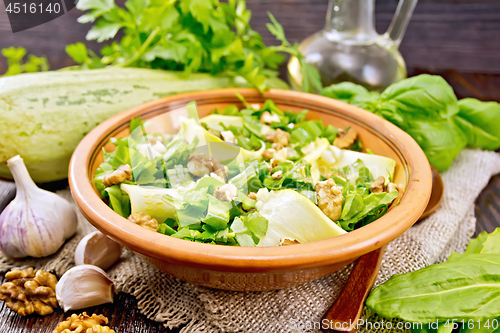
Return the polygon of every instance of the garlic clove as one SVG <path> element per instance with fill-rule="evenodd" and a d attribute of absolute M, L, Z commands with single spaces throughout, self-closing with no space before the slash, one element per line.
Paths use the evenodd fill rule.
<path fill-rule="evenodd" d="M 70 237 L 76 232 L 77 222 L 77 217 L 74 207 L 65 199 L 54 193 L 38 188 L 31 178 L 20 155 L 7 160 L 7 164 L 14 178 L 16 185 L 16 196 L 0 215 L 0 249 L 5 255 L 15 258 L 21 258 L 29 256 L 38 258 L 48 256 L 56 252 L 62 245 L 66 239 Z"/>
<path fill-rule="evenodd" d="M 96 231 L 85 236 L 79 243 L 75 251 L 75 264 L 78 265 L 88 264 L 97 266 L 104 270 L 110 267 L 120 258 L 122 251 L 122 247 L 117 243 L 99 231 Z"/>
<path fill-rule="evenodd" d="M 91 265 L 80 265 L 68 270 L 60 279 L 56 286 L 56 297 L 59 304 L 64 311 L 81 309 L 89 307 L 113 302 L 114 286 L 111 280 L 101 268 Z"/>

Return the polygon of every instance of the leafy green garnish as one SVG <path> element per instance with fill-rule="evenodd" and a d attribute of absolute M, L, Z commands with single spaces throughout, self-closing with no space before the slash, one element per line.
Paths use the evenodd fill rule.
<path fill-rule="evenodd" d="M 496 102 L 484 102 L 470 98 L 466 98 L 458 101 L 459 111 L 454 119 L 459 128 L 464 132 L 467 138 L 467 144 L 471 147 L 478 147 L 490 150 L 497 150 L 500 146 L 500 133 L 499 129 L 500 123 L 500 104 Z"/>
<path fill-rule="evenodd" d="M 465 99 L 458 101 L 451 87 L 442 77 L 424 74 L 392 84 L 381 94 L 374 92 L 370 92 L 361 86 L 347 82 L 332 85 L 324 89 L 323 94 L 328 97 L 338 99 L 365 109 L 378 115 L 395 124 L 412 136 L 421 147 L 432 165 L 442 172 L 450 167 L 454 159 L 465 146 L 478 147 L 486 149 L 495 150 L 500 147 L 500 104 L 493 102 L 483 102 L 473 99 Z M 360 147 L 350 147 L 355 150 Z"/>
<path fill-rule="evenodd" d="M 248 246 L 256 246 L 265 238 L 269 222 L 258 210 L 262 207 L 254 197 L 246 194 L 263 189 L 288 193 L 293 192 L 309 205 L 317 205 L 317 199 L 313 180 L 317 165 L 321 150 L 326 148 L 335 140 L 338 130 L 332 126 L 326 126 L 319 120 L 306 120 L 306 110 L 297 114 L 279 109 L 273 101 L 267 100 L 259 110 L 245 101 L 246 108 L 236 114 L 231 106 L 221 111 L 222 115 L 215 115 L 199 120 L 195 104 L 187 104 L 189 118 L 182 120 L 179 132 L 166 140 L 161 134 L 145 132 L 148 122 L 144 123 L 138 117 L 130 121 L 130 137 L 110 140 L 116 146 L 113 152 L 104 152 L 104 161 L 97 170 L 94 181 L 102 196 L 107 197 L 111 208 L 123 216 L 130 214 L 132 203 L 137 211 L 155 218 L 160 223 L 158 232 L 174 237 L 203 243 Z M 369 223 L 384 214 L 398 193 L 370 193 L 370 186 L 374 180 L 370 170 L 360 160 L 339 170 L 330 170 L 345 177 L 334 177 L 345 199 L 341 217 L 337 224 L 346 230 L 353 230 Z M 249 150 L 246 154 L 253 154 L 252 149 L 263 151 L 270 143 L 265 133 L 273 132 L 273 127 L 289 133 L 303 133 L 304 139 L 286 148 L 289 159 L 283 162 L 271 163 L 251 157 L 240 160 L 217 153 L 217 144 L 242 152 L 239 148 L 220 141 L 216 136 L 223 131 L 231 131 L 238 140 L 238 145 Z M 225 176 L 209 173 L 201 177 L 192 169 L 198 166 L 187 164 L 194 152 L 210 155 L 212 159 L 199 163 L 222 163 L 227 169 Z M 103 177 L 126 163 L 132 167 L 132 180 L 125 181 L 126 185 L 103 186 Z M 197 143 L 214 130 L 220 130 L 210 139 L 217 140 L 209 144 L 207 152 Z M 270 112 L 276 120 L 269 126 L 258 121 L 264 112 Z M 232 201 L 225 201 L 222 185 L 234 192 L 234 186 L 238 192 Z M 321 218 L 341 229 L 318 209 Z M 305 143 L 310 143 L 305 153 L 300 152 Z M 149 143 L 153 137 L 159 137 L 161 142 Z"/>
<path fill-rule="evenodd" d="M 273 24 L 267 23 L 266 25 L 269 30 L 278 40 L 282 42 L 281 46 L 270 47 L 277 51 L 285 52 L 297 58 L 301 66 L 301 70 L 303 79 L 302 84 L 302 90 L 306 92 L 316 92 L 321 93 L 323 89 L 319 72 L 315 67 L 305 61 L 305 57 L 300 52 L 298 43 L 291 45 L 288 41 L 285 36 L 284 30 L 281 24 L 279 24 L 272 14 L 269 11 L 268 14 Z"/>
<path fill-rule="evenodd" d="M 111 208 L 117 213 L 126 218 L 130 216 L 130 200 L 127 194 L 120 189 L 119 185 L 114 185 L 110 187 L 106 187 L 103 193 L 103 197 L 108 197 L 108 201 Z"/>
<path fill-rule="evenodd" d="M 344 230 L 349 231 L 356 229 L 368 224 L 382 216 L 387 212 L 389 206 L 398 195 L 398 191 L 377 193 L 371 193 L 369 189 L 374 180 L 371 173 L 361 160 L 357 160 L 356 162 L 334 172 L 343 176 L 343 178 L 334 175 L 335 183 L 341 188 L 344 199 L 341 216 L 338 223 Z"/>
<path fill-rule="evenodd" d="M 100 57 L 89 50 L 81 43 L 70 45 L 66 48 L 67 53 L 83 68 L 98 68 L 110 65 L 124 67 L 159 68 L 169 70 L 185 71 L 186 76 L 194 72 L 201 72 L 242 77 L 253 86 L 262 91 L 268 88 L 264 79 L 278 76 L 277 67 L 286 60 L 284 53 L 297 57 L 303 66 L 304 78 L 304 91 L 322 90 L 318 72 L 315 68 L 305 62 L 298 49 L 298 44 L 292 45 L 286 40 L 282 26 L 269 14 L 272 24 L 267 25 L 270 30 L 283 45 L 267 47 L 259 34 L 250 27 L 251 12 L 247 9 L 245 0 L 232 0 L 226 3 L 204 0 L 127 0 L 124 7 L 117 6 L 113 0 L 80 0 L 76 8 L 87 12 L 77 20 L 81 23 L 95 22 L 87 35 L 87 40 L 105 41 L 115 37 L 120 30 L 125 34 L 120 40 L 102 48 Z"/>
<path fill-rule="evenodd" d="M 26 49 L 22 47 L 10 47 L 2 49 L 1 53 L 7 60 L 8 68 L 4 76 L 8 76 L 15 75 L 23 73 L 31 73 L 45 71 L 49 71 L 49 65 L 46 57 L 38 57 L 32 54 L 29 54 L 27 60 L 23 60 L 27 53 Z"/>
<path fill-rule="evenodd" d="M 436 332 L 425 324 L 438 321 L 440 327 L 452 327 L 451 322 L 465 322 L 459 332 L 496 332 L 497 324 L 493 327 L 485 322 L 498 322 L 500 311 L 500 304 L 498 300 L 500 265 L 500 248 L 499 243 L 500 229 L 496 229 L 493 233 L 489 234 L 483 232 L 475 239 L 471 240 L 464 254 L 453 253 L 445 263 L 433 265 L 414 272 L 400 275 L 395 275 L 384 284 L 374 289 L 367 300 L 367 306 L 374 311 L 387 318 L 398 318 L 403 320 L 424 323 L 424 332 Z"/>
<path fill-rule="evenodd" d="M 223 202 L 217 199 L 212 196 L 209 196 L 209 203 L 208 210 L 206 216 L 202 221 L 207 224 L 212 228 L 216 230 L 222 230 L 226 229 L 229 221 L 229 211 L 231 207 L 231 204 L 227 202 Z"/>
<path fill-rule="evenodd" d="M 231 230 L 235 233 L 236 238 L 240 246 L 255 246 L 259 243 L 260 239 L 259 237 L 263 237 L 267 233 L 268 225 L 268 220 L 255 211 L 249 214 L 241 217 L 235 218 L 231 226 Z"/>

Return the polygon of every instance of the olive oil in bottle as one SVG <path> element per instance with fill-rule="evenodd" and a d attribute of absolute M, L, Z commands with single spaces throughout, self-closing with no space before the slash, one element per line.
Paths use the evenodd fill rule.
<path fill-rule="evenodd" d="M 350 81 L 364 86 L 370 90 L 381 91 L 391 84 L 405 78 L 407 74 L 405 63 L 398 49 L 409 19 L 417 0 L 401 0 L 388 32 L 382 35 L 376 33 L 373 22 L 374 6 L 374 0 L 330 0 L 325 29 L 310 36 L 300 44 L 300 48 L 307 61 L 318 69 L 324 86 L 344 81 Z M 300 89 L 302 80 L 299 62 L 296 58 L 292 58 L 288 65 L 288 71 L 289 81 L 293 88 Z"/>

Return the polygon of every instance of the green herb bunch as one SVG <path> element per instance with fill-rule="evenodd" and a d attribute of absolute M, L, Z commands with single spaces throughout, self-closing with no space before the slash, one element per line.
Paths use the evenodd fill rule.
<path fill-rule="evenodd" d="M 349 82 L 344 82 L 326 87 L 323 92 L 325 96 L 341 100 L 360 107 L 376 114 L 393 123 L 412 136 L 424 151 L 430 163 L 439 171 L 443 171 L 449 168 L 456 157 L 466 146 L 492 150 L 500 149 L 500 104 L 496 102 L 484 102 L 470 98 L 458 100 L 451 86 L 440 76 L 424 74 L 400 81 L 391 85 L 380 94 L 376 92 L 370 92 L 363 87 Z"/>
<path fill-rule="evenodd" d="M 49 71 L 49 65 L 46 57 L 38 57 L 32 54 L 28 54 L 27 60 L 23 60 L 27 53 L 26 49 L 22 47 L 11 47 L 2 49 L 1 53 L 7 60 L 8 68 L 4 76 L 10 76 L 19 74 L 24 73 L 30 73 L 44 71 Z"/>
<path fill-rule="evenodd" d="M 102 48 L 99 56 L 86 48 L 84 44 L 80 43 L 67 46 L 66 51 L 83 68 L 98 68 L 108 66 L 152 68 L 183 71 L 187 77 L 192 72 L 200 72 L 231 76 L 241 76 L 253 86 L 262 91 L 267 88 L 265 78 L 278 76 L 277 67 L 286 60 L 286 54 L 297 57 L 304 67 L 304 91 L 321 90 L 320 78 L 316 69 L 310 65 L 306 64 L 298 49 L 298 44 L 292 45 L 287 41 L 282 27 L 269 12 L 271 23 L 267 24 L 268 29 L 282 44 L 278 46 L 266 46 L 260 34 L 253 30 L 250 25 L 251 12 L 247 9 L 245 0 L 229 0 L 228 4 L 214 0 L 126 0 L 124 8 L 117 6 L 113 0 L 80 0 L 76 8 L 88 12 L 77 20 L 81 23 L 95 23 L 86 36 L 87 40 L 105 41 L 115 37 L 121 31 L 124 37 Z"/>

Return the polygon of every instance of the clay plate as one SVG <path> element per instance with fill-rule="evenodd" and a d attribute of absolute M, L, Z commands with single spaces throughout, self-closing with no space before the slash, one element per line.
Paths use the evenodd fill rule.
<path fill-rule="evenodd" d="M 420 217 L 418 221 L 421 221 L 429 216 L 437 210 L 440 205 L 443 198 L 444 192 L 444 186 L 443 181 L 438 171 L 431 165 L 432 177 L 432 189 L 430 198 L 428 204 L 426 208 Z"/>
<path fill-rule="evenodd" d="M 135 252 L 145 260 L 165 272 L 184 280 L 210 287 L 231 290 L 268 290 L 289 287 L 320 278 L 346 266 L 360 256 L 376 249 L 396 238 L 416 222 L 424 210 L 431 194 L 432 178 L 430 166 L 422 150 L 410 136 L 392 124 L 373 114 L 353 106 L 325 97 L 293 91 L 271 90 L 262 95 L 254 89 L 235 89 L 229 88 L 174 95 L 144 104 L 123 112 L 103 122 L 94 129 L 80 142 L 71 159 L 69 175 L 69 183 L 74 198 L 82 212 L 95 227 L 113 239 Z M 110 149 L 109 138 L 127 136 L 130 119 L 139 116 L 146 120 L 185 106 L 190 101 L 196 100 L 200 117 L 207 115 L 214 109 L 236 104 L 242 106 L 234 92 L 239 92 L 250 103 L 262 103 L 270 97 L 281 109 L 297 112 L 308 108 L 310 119 L 322 119 L 324 123 L 342 127 L 352 126 L 360 133 L 364 146 L 371 149 L 374 153 L 392 158 L 396 161 L 394 182 L 399 185 L 400 195 L 385 216 L 362 228 L 334 238 L 305 244 L 280 247 L 254 248 L 204 244 L 174 238 L 147 230 L 128 221 L 114 212 L 101 199 L 92 181 L 95 171 L 103 159 L 102 148 Z M 172 130 L 172 119 L 167 116 L 154 119 L 155 129 Z"/>

